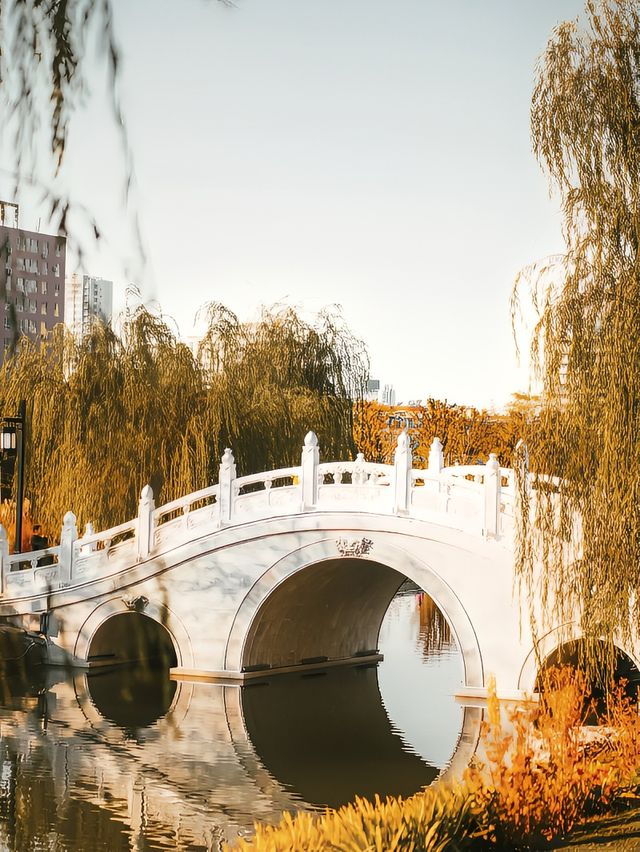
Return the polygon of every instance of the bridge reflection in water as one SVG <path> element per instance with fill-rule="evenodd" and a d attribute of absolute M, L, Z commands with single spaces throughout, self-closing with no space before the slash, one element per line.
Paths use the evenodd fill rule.
<path fill-rule="evenodd" d="M 103 849 L 218 849 L 220 841 L 250 832 L 254 820 L 275 821 L 283 811 L 339 805 L 356 795 L 411 794 L 437 777 L 443 762 L 424 758 L 431 748 L 412 741 L 423 735 L 443 739 L 443 714 L 452 720 L 441 747 L 449 760 L 463 725 L 461 761 L 468 760 L 477 735 L 478 711 L 456 711 L 452 699 L 442 694 L 442 684 L 458 677 L 459 663 L 441 625 L 426 632 L 444 640 L 423 668 L 428 606 L 414 595 L 393 601 L 387 634 L 390 659 L 378 668 L 334 669 L 323 675 L 271 678 L 248 687 L 170 681 L 165 675 L 139 669 L 68 677 L 61 671 L 57 683 L 51 672 L 6 696 L 0 711 L 0 849 L 49 848 L 54 837 L 58 848 L 88 851 Z M 385 678 L 384 665 L 398 671 L 399 660 L 411 661 L 404 672 L 402 694 Z M 414 704 L 418 714 L 399 720 L 393 708 Z"/>
<path fill-rule="evenodd" d="M 261 761 L 281 784 L 311 805 L 337 807 L 353 799 L 355 793 L 371 799 L 375 794 L 407 796 L 436 779 L 439 771 L 408 750 L 400 735 L 394 731 L 381 699 L 376 668 L 329 670 L 323 675 L 274 679 L 270 682 L 242 689 L 243 712 L 249 738 Z"/>

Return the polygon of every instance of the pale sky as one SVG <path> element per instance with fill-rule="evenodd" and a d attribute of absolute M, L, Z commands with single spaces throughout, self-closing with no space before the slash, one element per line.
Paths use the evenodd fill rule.
<path fill-rule="evenodd" d="M 467 405 L 503 405 L 514 391 L 527 390 L 526 370 L 517 368 L 508 307 L 512 283 L 519 268 L 563 249 L 557 198 L 550 199 L 546 179 L 530 152 L 529 111 L 535 64 L 554 25 L 581 12 L 580 0 L 238 0 L 231 9 L 211 0 L 114 0 L 116 30 L 123 54 L 122 95 L 138 181 L 134 194 L 148 255 L 146 268 L 123 265 L 132 255 L 129 221 L 118 187 L 123 172 L 114 130 L 98 83 L 72 134 L 64 173 L 70 189 L 98 214 L 109 240 L 89 256 L 86 273 L 114 279 L 117 305 L 123 305 L 126 282 L 134 280 L 177 321 L 182 336 L 191 335 L 194 315 L 204 301 L 221 301 L 247 320 L 255 317 L 260 305 L 286 301 L 310 313 L 338 302 L 349 327 L 368 344 L 373 376 L 396 387 L 399 400 L 432 396 Z M 35 228 L 39 212 L 22 198 L 21 225 Z"/>

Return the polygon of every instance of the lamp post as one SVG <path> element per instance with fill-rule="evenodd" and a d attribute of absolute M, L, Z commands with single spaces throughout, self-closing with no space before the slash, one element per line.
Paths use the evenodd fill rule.
<path fill-rule="evenodd" d="M 18 465 L 17 480 L 15 541 L 14 551 L 19 554 L 22 550 L 22 520 L 24 496 L 24 461 L 25 445 L 24 436 L 26 417 L 26 400 L 21 400 L 18 411 L 18 415 L 14 417 L 4 417 L 2 420 L 0 436 L 0 447 L 3 457 L 16 460 Z"/>

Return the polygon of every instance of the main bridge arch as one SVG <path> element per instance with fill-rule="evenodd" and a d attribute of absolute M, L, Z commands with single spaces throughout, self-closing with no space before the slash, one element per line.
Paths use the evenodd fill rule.
<path fill-rule="evenodd" d="M 479 642 L 467 610 L 456 593 L 432 565 L 373 532 L 358 532 L 325 539 L 301 546 L 272 565 L 257 579 L 240 604 L 231 627 L 225 653 L 224 670 L 248 673 L 261 670 L 340 660 L 376 653 L 381 624 L 392 598 L 406 577 L 410 579 L 433 599 L 449 624 L 463 658 L 465 687 L 482 688 L 484 684 L 484 667 Z"/>

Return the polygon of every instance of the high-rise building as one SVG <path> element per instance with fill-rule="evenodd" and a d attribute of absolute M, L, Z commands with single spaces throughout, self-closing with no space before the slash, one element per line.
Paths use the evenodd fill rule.
<path fill-rule="evenodd" d="M 385 384 L 379 392 L 378 396 L 378 400 L 381 404 L 389 406 L 394 406 L 396 403 L 396 394 L 393 385 L 389 384 Z"/>
<path fill-rule="evenodd" d="M 39 341 L 64 319 L 66 239 L 61 237 L 22 229 L 18 227 L 18 206 L 0 201 L 0 286 L 4 286 L 4 298 L 1 310 L 5 317 L 0 328 L 0 363 L 16 340 L 16 336 L 23 335 L 33 341 Z M 14 215 L 10 218 L 7 214 L 9 207 Z"/>
<path fill-rule="evenodd" d="M 113 306 L 113 285 L 112 281 L 87 275 L 79 276 L 75 274 L 66 283 L 65 318 L 66 325 L 78 340 L 84 338 L 89 332 L 93 323 L 97 320 L 107 323 L 111 321 Z"/>

